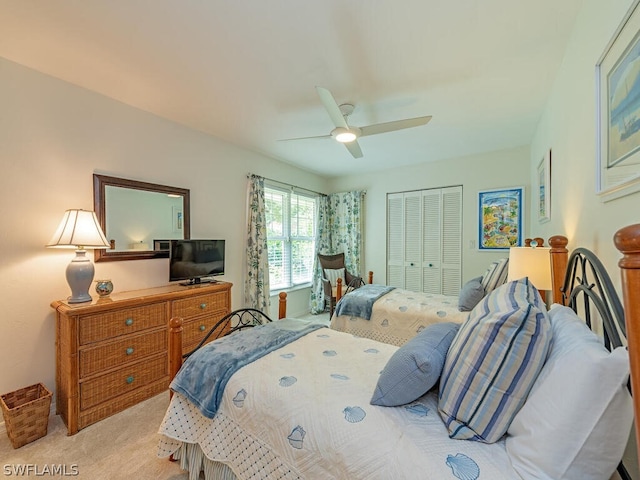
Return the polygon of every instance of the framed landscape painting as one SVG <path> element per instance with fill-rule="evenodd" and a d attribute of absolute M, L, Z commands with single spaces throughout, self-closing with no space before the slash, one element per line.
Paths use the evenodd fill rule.
<path fill-rule="evenodd" d="M 487 190 L 479 192 L 478 203 L 479 209 L 478 250 L 485 251 L 507 250 L 511 247 L 522 246 L 523 242 L 522 232 L 524 187 L 515 187 L 506 189 Z"/>
<path fill-rule="evenodd" d="M 597 148 L 598 178 L 597 189 L 603 201 L 611 200 L 640 190 L 640 15 L 639 0 L 635 0 L 596 65 L 597 113 Z"/>

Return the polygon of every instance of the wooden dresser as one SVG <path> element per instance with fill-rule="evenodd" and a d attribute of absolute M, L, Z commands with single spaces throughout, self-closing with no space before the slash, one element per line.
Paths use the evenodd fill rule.
<path fill-rule="evenodd" d="M 190 286 L 173 285 L 162 287 L 117 293 L 105 298 L 95 298 L 90 302 L 73 305 L 61 300 L 52 302 L 51 306 L 56 310 L 56 413 L 61 415 L 67 426 L 69 435 L 77 433 L 80 429 L 127 408 L 167 389 L 169 381 L 167 336 L 169 319 L 182 316 L 185 352 L 196 346 L 210 328 L 231 309 L 231 283 L 220 282 Z"/>

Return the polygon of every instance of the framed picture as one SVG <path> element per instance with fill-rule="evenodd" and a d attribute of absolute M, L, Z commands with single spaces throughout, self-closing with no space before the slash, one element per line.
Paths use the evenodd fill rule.
<path fill-rule="evenodd" d="M 183 229 L 183 211 L 181 207 L 174 206 L 172 207 L 173 227 L 173 232 L 181 232 Z"/>
<path fill-rule="evenodd" d="M 540 223 L 546 222 L 550 220 L 550 216 L 551 180 L 551 150 L 548 150 L 545 154 L 538 166 L 537 171 L 538 195 L 538 219 Z"/>
<path fill-rule="evenodd" d="M 480 191 L 478 198 L 479 227 L 478 232 L 478 250 L 485 251 L 507 250 L 511 247 L 524 245 L 522 232 L 524 187 L 514 187 L 514 188 Z"/>
<path fill-rule="evenodd" d="M 597 190 L 603 201 L 611 200 L 640 190 L 640 104 L 638 100 L 640 93 L 640 71 L 637 67 L 640 59 L 640 15 L 639 0 L 635 0 L 596 65 L 597 111 L 597 155 L 598 169 Z"/>

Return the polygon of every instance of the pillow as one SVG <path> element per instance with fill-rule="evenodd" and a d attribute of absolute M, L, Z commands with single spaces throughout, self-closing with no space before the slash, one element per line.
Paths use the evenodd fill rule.
<path fill-rule="evenodd" d="M 370 402 L 372 405 L 389 406 L 403 405 L 412 402 L 423 395 L 435 385 L 440 376 L 449 347 L 460 326 L 459 324 L 450 322 L 442 322 L 428 326 L 397 350 L 391 357 L 382 371 Z"/>
<path fill-rule="evenodd" d="M 346 287 L 345 278 L 345 268 L 341 268 L 339 269 L 324 269 L 325 278 L 329 281 L 332 287 L 335 287 L 337 284 L 337 278 L 343 278 L 343 287 Z"/>
<path fill-rule="evenodd" d="M 480 300 L 484 297 L 485 291 L 481 283 L 482 277 L 477 277 L 467 282 L 461 289 L 458 300 L 458 306 L 460 311 L 471 311 Z"/>
<path fill-rule="evenodd" d="M 456 439 L 468 439 L 491 443 L 500 439 L 506 432 L 513 418 L 524 402 L 540 371 L 548 353 L 551 342 L 551 327 L 546 308 L 538 292 L 526 277 L 498 287 L 481 301 L 471 312 L 456 336 L 448 352 L 440 383 L 438 410 L 449 431 L 449 437 Z"/>
<path fill-rule="evenodd" d="M 485 290 L 485 294 L 489 293 L 499 286 L 506 282 L 508 273 L 508 258 L 503 258 L 498 261 L 491 264 L 485 273 L 482 278 L 482 285 Z"/>
<path fill-rule="evenodd" d="M 609 479 L 623 455 L 633 421 L 633 405 L 626 386 L 629 373 L 628 353 L 622 346 L 609 353 L 598 338 L 570 308 L 554 304 L 550 312 L 553 340 L 549 356 L 525 404 L 517 414 L 508 430 L 506 449 L 515 470 L 524 478 Z"/>

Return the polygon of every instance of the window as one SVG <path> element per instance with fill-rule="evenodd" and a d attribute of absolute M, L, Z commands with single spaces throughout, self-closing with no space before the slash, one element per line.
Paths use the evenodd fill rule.
<path fill-rule="evenodd" d="M 269 278 L 271 290 L 280 290 L 311 283 L 312 279 L 315 250 L 315 231 L 316 202 L 314 196 L 272 186 L 265 186 L 266 225 L 268 245 Z"/>

